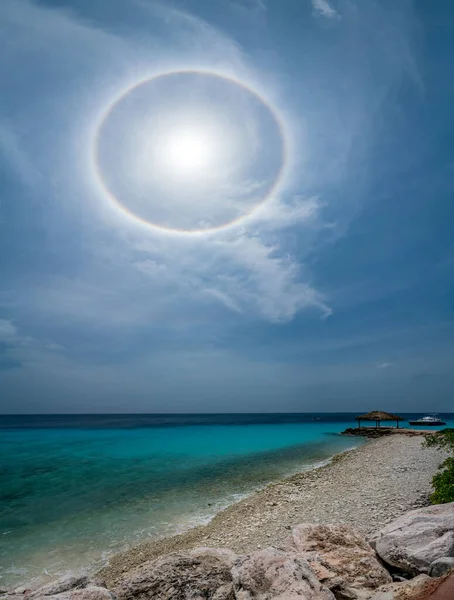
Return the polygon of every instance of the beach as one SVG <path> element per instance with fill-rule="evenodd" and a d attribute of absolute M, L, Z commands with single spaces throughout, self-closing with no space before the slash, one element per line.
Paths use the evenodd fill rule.
<path fill-rule="evenodd" d="M 120 579 L 143 563 L 168 553 L 202 546 L 229 548 L 239 553 L 249 552 L 272 545 L 278 548 L 294 526 L 300 523 L 347 523 L 367 535 L 408 511 L 428 504 L 432 478 L 445 455 L 439 449 L 421 447 L 422 437 L 393 436 L 372 440 L 358 448 L 336 455 L 330 463 L 322 467 L 288 477 L 270 485 L 217 514 L 207 525 L 195 527 L 186 533 L 157 541 L 144 542 L 112 557 L 108 565 L 98 573 L 109 586 L 115 586 Z"/>
<path fill-rule="evenodd" d="M 364 443 L 362 439 L 337 435 L 339 431 L 352 424 L 351 415 L 330 414 L 316 420 L 310 415 L 274 415 L 118 415 L 0 418 L 0 470 L 2 474 L 2 492 L 0 496 L 0 578 L 2 584 L 13 586 L 27 582 L 36 585 L 88 567 L 91 573 L 101 569 L 113 555 L 140 543 L 172 536 L 206 523 L 222 510 L 270 483 L 325 463 L 335 455 Z"/>

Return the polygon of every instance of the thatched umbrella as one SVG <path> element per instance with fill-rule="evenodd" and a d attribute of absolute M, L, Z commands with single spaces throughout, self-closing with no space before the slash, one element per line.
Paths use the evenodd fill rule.
<path fill-rule="evenodd" d="M 357 420 L 359 428 L 361 428 L 361 421 L 375 421 L 377 429 L 380 425 L 380 421 L 396 421 L 396 427 L 399 428 L 399 421 L 403 420 L 403 418 L 399 416 L 388 413 L 381 411 L 373 411 L 366 414 L 356 417 L 355 420 Z"/>

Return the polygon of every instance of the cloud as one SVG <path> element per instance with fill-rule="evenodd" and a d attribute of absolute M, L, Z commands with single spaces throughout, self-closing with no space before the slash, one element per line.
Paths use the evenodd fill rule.
<path fill-rule="evenodd" d="M 230 0 L 233 7 L 241 8 L 249 11 L 256 12 L 261 12 L 267 10 L 264 0 Z"/>
<path fill-rule="evenodd" d="M 244 312 L 255 313 L 272 322 L 285 322 L 291 320 L 298 311 L 310 308 L 317 308 L 325 317 L 332 312 L 320 294 L 307 283 L 302 281 L 301 267 L 295 258 L 281 252 L 279 246 L 268 245 L 258 237 L 243 236 L 233 241 L 217 243 L 220 259 L 229 258 L 232 262 L 230 269 L 216 269 L 213 275 L 212 283 L 219 292 L 230 297 Z"/>
<path fill-rule="evenodd" d="M 288 185 L 249 220 L 230 232 L 190 241 L 176 238 L 164 239 L 146 230 L 134 230 L 121 216 L 118 220 L 108 203 L 92 188 L 86 173 L 89 167 L 82 151 L 89 155 L 85 141 L 89 136 L 86 128 L 75 134 L 74 130 L 83 117 L 91 124 L 101 104 L 132 78 L 175 64 L 197 64 L 217 70 L 225 70 L 253 84 L 261 79 L 251 66 L 249 59 L 235 41 L 199 17 L 166 6 L 138 1 L 131 10 L 125 11 L 123 29 L 103 27 L 99 19 L 81 18 L 67 11 L 53 10 L 28 2 L 7 0 L 3 6 L 18 28 L 25 33 L 28 51 L 38 48 L 39 65 L 51 65 L 57 76 L 59 103 L 71 117 L 71 123 L 57 123 L 50 129 L 61 137 L 54 143 L 46 143 L 46 148 L 76 148 L 81 154 L 64 157 L 70 166 L 50 153 L 48 157 L 38 143 L 40 165 L 47 158 L 46 177 L 54 186 L 46 196 L 48 213 L 64 227 L 71 228 L 73 215 L 77 218 L 83 213 L 86 240 L 92 247 L 92 265 L 81 268 L 77 280 L 57 276 L 36 294 L 46 310 L 46 297 L 58 313 L 79 314 L 82 319 L 96 317 L 106 322 L 124 323 L 141 319 L 172 321 L 172 311 L 197 311 L 196 305 L 205 306 L 208 299 L 242 318 L 262 319 L 273 322 L 288 322 L 300 311 L 316 309 L 325 317 L 331 313 L 330 300 L 314 287 L 306 260 L 319 232 L 326 226 L 324 210 L 327 203 L 321 195 L 298 193 Z M 306 112 L 314 126 L 302 144 L 311 148 L 312 163 L 303 170 L 305 178 L 315 177 L 308 186 L 313 189 L 342 180 L 331 175 L 340 157 L 347 157 L 356 131 L 362 129 L 362 106 L 351 102 L 351 98 L 333 95 L 335 107 L 327 98 L 321 114 Z M 346 198 L 342 198 L 339 214 L 329 215 L 328 223 L 342 221 L 335 233 L 340 236 L 357 208 Z M 116 277 L 114 269 L 103 278 L 94 272 L 103 265 L 99 257 L 105 252 L 123 275 Z M 313 0 L 314 11 L 327 18 L 338 18 L 338 12 L 325 0 Z M 8 120 L 9 132 L 3 135 L 3 147 L 21 146 L 16 124 Z M 19 171 L 27 174 L 30 156 L 14 151 L 11 156 Z M 335 159 L 312 141 L 321 139 L 325 126 Z M 37 124 L 55 120 L 55 115 L 42 112 L 47 106 L 46 101 L 34 117 Z M 243 2 L 242 6 L 264 11 L 263 2 Z M 292 115 L 292 129 L 299 131 L 300 117 Z M 105 240 L 112 235 L 125 238 L 124 242 L 110 243 Z M 90 84 L 75 86 L 72 81 L 75 76 L 79 82 L 88 76 Z M 130 34 L 138 28 L 149 31 L 146 36 Z M 277 99 L 279 93 L 277 84 L 268 95 Z M 367 97 L 363 99 L 369 121 L 370 104 Z M 91 94 L 80 97 L 78 89 L 89 89 Z M 59 187 L 57 193 L 53 179 L 57 170 Z M 53 51 L 58 43 L 61 64 Z M 127 270 L 136 270 L 139 275 L 136 279 Z M 393 68 L 401 75 L 393 57 Z M 71 82 L 63 75 L 71 71 Z M 131 280 L 130 290 L 122 282 Z"/>
<path fill-rule="evenodd" d="M 376 122 L 370 100 L 376 97 L 374 88 L 370 93 L 356 87 L 350 71 L 336 94 L 313 98 L 314 107 L 305 105 L 300 109 L 310 123 L 305 130 L 300 114 L 291 116 L 292 131 L 304 130 L 308 136 L 292 147 L 307 147 L 311 164 L 297 164 L 303 175 L 293 188 L 293 172 L 288 184 L 244 225 L 218 235 L 190 239 L 167 237 L 134 227 L 122 217 L 118 217 L 87 176 L 89 151 L 86 142 L 98 110 L 124 85 L 155 70 L 190 64 L 226 71 L 255 85 L 262 78 L 251 66 L 251 60 L 235 40 L 197 16 L 167 6 L 137 1 L 127 10 L 117 5 L 123 27 L 110 27 L 110 22 L 49 8 L 23 0 L 7 0 L 1 5 L 7 23 L 10 18 L 16 26 L 7 28 L 9 54 L 3 59 L 3 77 L 21 68 L 32 52 L 36 52 L 38 83 L 44 67 L 52 98 L 44 95 L 44 101 L 33 103 L 34 128 L 43 136 L 35 146 L 40 154 L 23 152 L 20 131 L 15 120 L 6 119 L 0 139 L 5 149 L 16 148 L 9 156 L 20 173 L 32 180 L 34 173 L 33 158 L 47 164 L 44 180 L 52 182 L 43 201 L 43 221 L 52 217 L 54 227 L 62 228 L 65 237 L 76 226 L 84 228 L 84 242 L 89 248 L 86 258 L 77 250 L 77 277 L 43 274 L 41 283 L 36 283 L 34 307 L 86 321 L 93 320 L 121 327 L 139 322 L 169 324 L 205 310 L 208 303 L 231 312 L 232 317 L 281 323 L 291 321 L 300 311 L 315 310 L 323 316 L 331 315 L 330 300 L 314 286 L 307 260 L 323 227 L 332 226 L 333 235 L 342 235 L 358 208 L 346 192 L 342 196 L 338 211 L 325 217 L 325 206 L 334 207 L 323 197 L 323 185 L 341 184 L 346 162 L 359 132 L 363 132 L 364 120 Z M 410 51 L 405 29 L 397 23 L 390 42 L 400 52 L 387 56 L 375 14 L 384 17 L 377 4 L 365 9 L 359 9 L 360 41 L 368 55 L 379 52 L 383 89 L 392 81 L 401 82 L 402 72 L 408 68 Z M 313 0 L 314 12 L 328 19 L 339 18 L 339 14 L 327 0 Z M 310 78 L 324 76 L 323 63 L 316 63 L 308 75 L 308 89 L 324 89 L 323 80 Z M 285 102 L 279 103 L 279 81 L 267 93 L 286 115 Z M 16 31 L 20 31 L 23 56 L 12 55 Z M 252 10 L 265 10 L 263 1 L 238 2 Z M 312 193 L 294 190 L 303 182 Z M 29 102 L 20 107 L 23 116 L 30 111 Z M 362 66 L 352 57 L 354 73 Z M 29 97 L 41 97 L 31 87 Z M 318 146 L 321 138 L 332 146 Z M 205 317 L 208 322 L 214 316 L 208 311 Z M 59 109 L 69 118 L 57 117 Z M 55 149 L 64 149 L 57 158 Z"/>
<path fill-rule="evenodd" d="M 267 202 L 250 226 L 251 229 L 255 229 L 261 232 L 268 230 L 281 230 L 299 225 L 314 226 L 318 226 L 318 218 L 322 204 L 317 197 L 312 197 L 306 198 L 298 195 L 286 203 L 276 199 Z"/>
<path fill-rule="evenodd" d="M 224 293 L 219 290 L 211 288 L 207 288 L 203 291 L 209 295 L 215 298 L 221 302 L 224 306 L 233 311 L 237 313 L 243 313 L 243 311 L 239 305 L 229 296 L 225 293 Z"/>
<path fill-rule="evenodd" d="M 285 322 L 290 320 L 301 310 L 314 309 L 326 317 L 332 312 L 325 298 L 310 283 L 308 274 L 298 257 L 288 251 L 280 233 L 285 229 L 297 226 L 303 231 L 306 225 L 310 236 L 312 228 L 320 226 L 317 217 L 318 201 L 314 199 L 304 201 L 299 197 L 292 206 L 279 208 L 277 203 L 271 204 L 257 220 L 246 227 L 212 236 L 197 238 L 159 238 L 149 243 L 143 240 L 136 240 L 136 250 L 147 257 L 131 263 L 156 285 L 162 286 L 161 293 L 168 289 L 167 297 L 178 295 L 184 298 L 186 310 L 190 310 L 191 305 L 210 297 L 220 304 L 245 318 L 262 319 L 273 322 Z"/>
<path fill-rule="evenodd" d="M 24 148 L 24 144 L 22 139 L 18 132 L 14 131 L 9 124 L 0 119 L 0 161 L 3 160 L 17 175 L 21 183 L 30 187 L 34 186 L 41 181 L 41 174 L 28 155 Z"/>
<path fill-rule="evenodd" d="M 91 247 L 90 265 L 82 265 L 77 278 L 61 276 L 44 277 L 35 290 L 35 307 L 84 321 L 93 320 L 122 327 L 129 323 L 174 323 L 174 314 L 196 314 L 210 302 L 217 308 L 226 309 L 239 319 L 260 319 L 275 323 L 289 322 L 301 311 L 314 310 L 323 316 L 331 314 L 329 300 L 314 287 L 305 260 L 316 234 L 324 225 L 322 211 L 324 204 L 317 196 L 310 196 L 285 188 L 242 226 L 221 235 L 195 239 L 164 238 L 149 231 L 135 229 L 122 219 L 116 221 L 110 206 L 88 187 L 86 175 L 76 169 L 86 165 L 82 156 L 76 156 L 70 167 L 53 162 L 50 154 L 48 170 L 59 170 L 59 195 L 50 189 L 49 197 L 55 198 L 52 217 L 68 227 L 72 217 L 85 210 L 86 241 Z M 52 10 L 22 0 L 18 3 L 7 1 L 8 13 L 22 31 L 27 32 L 27 48 L 39 48 L 39 64 L 51 64 L 58 75 L 59 95 L 69 100 L 60 104 L 72 107 L 71 127 L 52 127 L 61 137 L 53 147 L 86 149 L 81 136 L 69 139 L 82 114 L 94 115 L 114 87 L 139 74 L 142 63 L 149 71 L 159 67 L 159 61 L 168 66 L 177 55 L 184 62 L 200 62 L 215 69 L 224 69 L 251 82 L 259 80 L 243 51 L 236 42 L 203 20 L 180 10 L 138 2 L 139 9 L 128 10 L 125 23 L 140 16 L 142 25 L 162 23 L 164 34 L 156 26 L 148 36 L 131 36 L 126 28 L 115 35 L 98 21 L 78 17 L 68 11 Z M 75 78 L 89 75 L 94 85 L 78 87 L 90 89 L 92 108 L 86 96 L 79 98 L 72 83 L 68 81 L 68 90 L 62 88 L 68 63 Z M 34 171 L 28 168 L 28 156 L 17 152 L 10 155 L 20 171 L 29 175 Z M 3 135 L 4 148 L 15 147 L 11 140 L 18 139 L 13 122 L 8 133 Z M 337 13 L 328 3 L 320 0 L 313 5 L 327 17 Z M 252 10 L 266 10 L 264 2 L 242 2 L 241 5 Z M 40 112 L 34 115 L 38 123 L 55 116 Z M 55 55 L 53 45 L 58 42 L 62 59 L 61 66 Z M 298 228 L 298 252 L 292 247 L 295 229 Z M 104 253 L 112 266 L 103 271 Z M 105 238 L 118 236 L 121 240 L 110 244 Z M 59 202 L 64 193 L 65 203 Z M 296 117 L 292 124 L 297 127 Z"/>
<path fill-rule="evenodd" d="M 339 19 L 340 15 L 331 5 L 327 0 L 312 0 L 312 4 L 313 6 L 314 12 L 317 16 L 321 16 L 330 19 Z"/>
<path fill-rule="evenodd" d="M 393 363 L 391 362 L 384 362 L 379 364 L 375 367 L 378 369 L 387 369 L 393 366 Z"/>
<path fill-rule="evenodd" d="M 9 341 L 15 338 L 17 334 L 17 330 L 15 326 L 8 320 L 0 319 L 0 341 Z"/>

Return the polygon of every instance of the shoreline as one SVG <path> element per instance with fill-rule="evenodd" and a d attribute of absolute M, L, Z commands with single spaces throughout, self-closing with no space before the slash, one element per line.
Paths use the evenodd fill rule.
<path fill-rule="evenodd" d="M 196 526 L 185 532 L 169 537 L 142 542 L 110 557 L 108 565 L 100 569 L 97 575 L 107 582 L 108 587 L 114 587 L 122 577 L 133 571 L 143 563 L 173 552 L 187 550 L 200 546 L 229 548 L 238 553 L 249 552 L 272 545 L 277 546 L 284 541 L 292 527 L 301 522 L 350 524 L 367 535 L 405 512 L 428 504 L 428 497 L 431 491 L 431 480 L 444 456 L 438 449 L 421 448 L 421 438 L 417 436 L 394 435 L 390 437 L 374 439 L 333 456 L 326 464 L 278 480 L 232 504 L 214 515 L 208 523 Z"/>
<path fill-rule="evenodd" d="M 55 545 L 48 545 L 42 554 L 39 548 L 25 559 L 5 561 L 5 569 L 0 576 L 1 583 L 12 587 L 23 586 L 33 588 L 49 584 L 64 577 L 86 575 L 92 577 L 108 568 L 118 556 L 135 551 L 145 545 L 152 545 L 175 539 L 209 525 L 219 514 L 264 490 L 269 486 L 301 473 L 309 472 L 327 465 L 340 454 L 351 451 L 369 440 L 351 438 L 343 443 L 334 443 L 328 451 L 315 447 L 315 452 L 303 452 L 298 460 L 292 460 L 290 465 L 280 470 L 272 469 L 260 482 L 248 480 L 246 485 L 229 489 L 227 494 L 218 494 L 217 498 L 208 497 L 200 502 L 192 511 L 185 509 L 192 506 L 190 498 L 186 498 L 184 490 L 174 490 L 178 494 L 180 510 L 169 516 L 176 518 L 163 522 L 168 526 L 159 531 L 154 531 L 153 522 L 144 521 L 140 537 L 130 536 L 129 541 L 126 536 L 114 544 L 94 547 L 93 552 L 78 552 L 79 547 L 65 546 L 59 547 L 59 538 L 55 539 Z M 341 433 L 331 433 L 338 438 Z"/>

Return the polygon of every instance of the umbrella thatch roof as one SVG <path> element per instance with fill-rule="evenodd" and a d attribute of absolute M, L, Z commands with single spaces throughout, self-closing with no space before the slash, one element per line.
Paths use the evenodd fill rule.
<path fill-rule="evenodd" d="M 372 411 L 368 413 L 357 417 L 356 416 L 355 420 L 362 421 L 362 420 L 373 421 L 399 421 L 404 420 L 402 417 L 385 412 L 381 411 Z"/>

